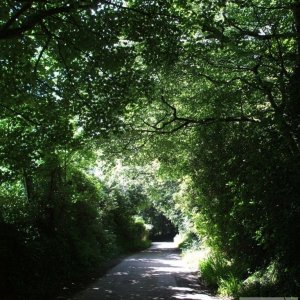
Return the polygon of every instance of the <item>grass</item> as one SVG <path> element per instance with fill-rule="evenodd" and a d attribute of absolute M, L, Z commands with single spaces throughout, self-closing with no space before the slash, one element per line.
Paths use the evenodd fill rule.
<path fill-rule="evenodd" d="M 200 262 L 199 265 L 200 275 L 201 277 L 207 285 L 209 287 L 217 291 L 219 295 L 228 297 L 229 296 L 233 296 L 235 297 L 240 294 L 241 288 L 243 283 L 239 276 L 239 271 L 237 267 L 230 262 L 224 259 L 221 255 L 212 254 Z"/>

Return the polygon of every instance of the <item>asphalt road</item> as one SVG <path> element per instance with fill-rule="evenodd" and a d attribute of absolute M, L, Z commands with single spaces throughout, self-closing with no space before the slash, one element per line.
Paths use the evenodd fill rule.
<path fill-rule="evenodd" d="M 119 264 L 112 269 L 103 277 L 102 277 L 84 291 L 71 298 L 74 300 L 88 300 L 121 299 L 128 300 L 135 299 L 152 299 L 156 300 L 171 299 L 189 299 L 216 300 L 217 298 L 211 296 L 199 285 L 196 274 L 190 271 L 182 260 L 174 244 L 170 242 L 158 242 L 152 244 L 151 248 L 126 258 Z"/>

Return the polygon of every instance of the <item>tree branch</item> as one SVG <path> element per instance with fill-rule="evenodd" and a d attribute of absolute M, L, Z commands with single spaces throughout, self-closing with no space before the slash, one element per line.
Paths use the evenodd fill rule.
<path fill-rule="evenodd" d="M 180 17 L 175 15 L 164 13 L 159 13 L 149 12 L 135 8 L 131 7 L 127 7 L 119 4 L 114 3 L 113 4 L 111 0 L 105 0 L 101 2 L 104 4 L 106 4 L 117 8 L 126 10 L 138 13 L 149 17 L 150 16 L 154 16 L 156 15 L 170 17 L 176 19 L 180 19 Z"/>
<path fill-rule="evenodd" d="M 0 32 L 3 31 L 8 30 L 14 22 L 16 22 L 19 17 L 27 10 L 30 8 L 31 8 L 33 1 L 28 1 L 17 11 L 13 14 L 11 18 L 4 24 L 0 30 Z"/>
<path fill-rule="evenodd" d="M 169 134 L 178 131 L 183 128 L 199 126 L 209 125 L 217 123 L 227 123 L 238 122 L 259 123 L 259 120 L 244 116 L 233 116 L 220 118 L 218 117 L 211 117 L 200 119 L 195 119 L 184 117 L 179 117 L 177 114 L 177 109 L 165 100 L 164 96 L 161 96 L 161 100 L 167 107 L 171 109 L 172 113 L 172 118 L 165 122 L 166 116 L 162 119 L 154 124 L 151 124 L 145 121 L 142 122 L 147 126 L 151 128 L 151 130 L 147 129 L 139 129 L 138 131 L 142 132 L 162 134 Z M 177 126 L 169 128 L 173 124 Z"/>
<path fill-rule="evenodd" d="M 51 39 L 51 36 L 48 36 L 48 37 L 45 44 L 40 52 L 34 67 L 34 72 L 35 76 L 37 75 L 37 71 L 39 63 L 45 51 L 48 47 L 50 43 Z"/>
<path fill-rule="evenodd" d="M 249 30 L 250 29 L 245 29 L 236 24 L 235 21 L 225 16 L 224 17 L 228 24 L 240 32 L 243 36 L 247 36 L 259 39 L 260 40 L 282 39 L 290 38 L 294 38 L 296 35 L 295 33 L 291 32 L 279 33 L 265 34 L 261 34 L 257 31 Z"/>
<path fill-rule="evenodd" d="M 112 6 L 120 9 L 127 10 L 147 16 L 153 16 L 158 15 L 170 17 L 178 19 L 180 17 L 169 14 L 148 12 L 138 9 L 132 7 L 128 7 L 118 4 L 114 3 L 109 0 L 95 0 L 88 4 L 74 4 L 57 7 L 46 10 L 27 16 L 26 20 L 18 27 L 14 28 L 9 28 L 17 19 L 21 15 L 29 8 L 31 7 L 33 1 L 30 1 L 23 6 L 1 29 L 0 27 L 0 39 L 8 39 L 18 37 L 24 33 L 34 28 L 38 24 L 45 19 L 49 17 L 57 15 L 63 13 L 68 13 L 78 9 L 79 10 L 84 10 L 91 9 L 98 6 L 99 4 Z"/>
<path fill-rule="evenodd" d="M 35 121 L 34 121 L 23 114 L 11 108 L 0 103 L 1 108 L 2 107 L 13 114 L 14 115 L 18 117 L 20 117 L 26 121 L 27 123 L 35 125 L 39 125 L 40 126 L 41 124 Z"/>
<path fill-rule="evenodd" d="M 77 5 L 75 4 L 67 6 L 63 6 L 41 11 L 40 12 L 27 17 L 25 21 L 18 27 L 14 28 L 7 28 L 7 26 L 0 28 L 0 39 L 7 39 L 16 37 L 20 36 L 27 31 L 31 30 L 32 29 L 43 20 L 48 17 L 62 13 L 65 13 L 70 12 L 76 9 L 80 9 L 83 10 L 91 8 L 98 4 L 99 1 L 92 1 L 92 3 L 91 4 L 87 4 Z"/>

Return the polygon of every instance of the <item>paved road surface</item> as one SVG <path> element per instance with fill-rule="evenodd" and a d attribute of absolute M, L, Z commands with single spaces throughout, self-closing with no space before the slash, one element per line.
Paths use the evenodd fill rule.
<path fill-rule="evenodd" d="M 189 270 L 181 259 L 173 243 L 169 242 L 159 242 L 153 244 L 151 248 L 131 256 L 122 261 L 121 263 L 112 269 L 103 277 L 99 279 L 85 291 L 76 295 L 72 300 L 87 300 L 122 299 L 126 300 L 147 299 L 155 300 L 174 299 L 188 299 L 217 300 L 217 298 L 209 296 L 197 283 L 197 276 Z"/>

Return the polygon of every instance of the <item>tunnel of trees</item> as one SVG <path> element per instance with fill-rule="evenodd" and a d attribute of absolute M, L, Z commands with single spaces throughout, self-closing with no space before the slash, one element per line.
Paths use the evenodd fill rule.
<path fill-rule="evenodd" d="M 288 296 L 300 294 L 300 158 L 300 0 L 159 0 L 155 1 L 137 0 L 12 1 L 2 0 L 0 5 L 0 295 L 9 299 L 40 299 L 55 296 L 62 283 L 74 280 L 112 257 L 146 247 L 149 242 L 145 223 L 154 225 L 152 235 L 159 234 L 162 218 L 168 219 L 177 230 L 209 247 L 211 256 L 201 265 L 203 275 L 212 286 L 235 296 Z"/>

